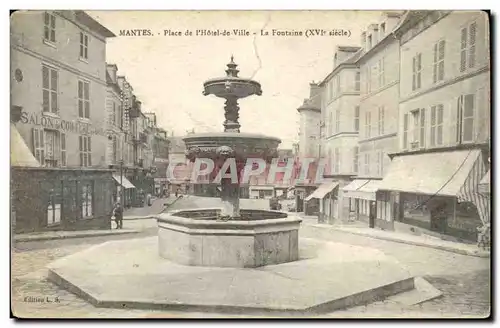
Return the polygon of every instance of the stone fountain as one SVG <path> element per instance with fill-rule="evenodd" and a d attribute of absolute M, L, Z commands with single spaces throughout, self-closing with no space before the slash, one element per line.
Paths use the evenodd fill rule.
<path fill-rule="evenodd" d="M 216 165 L 210 176 L 210 182 L 215 184 L 217 175 L 223 166 L 228 160 L 233 161 L 237 176 L 237 181 L 225 177 L 220 180 L 222 208 L 218 209 L 183 210 L 158 216 L 160 255 L 164 258 L 189 265 L 233 267 L 255 267 L 298 260 L 298 231 L 301 220 L 297 218 L 292 218 L 281 212 L 246 209 L 240 209 L 239 201 L 240 181 L 248 158 L 262 159 L 268 163 L 277 156 L 277 148 L 281 141 L 277 138 L 240 132 L 238 100 L 249 96 L 262 94 L 261 85 L 256 81 L 238 76 L 239 71 L 232 56 L 226 70 L 226 76 L 209 80 L 204 83 L 203 95 L 214 95 L 225 100 L 225 110 L 224 132 L 218 133 L 194 134 L 184 138 L 187 158 L 192 161 L 199 159 L 210 159 Z"/>
<path fill-rule="evenodd" d="M 85 299 L 96 307 L 130 308 L 255 314 L 298 315 L 315 315 L 389 298 L 391 303 L 407 306 L 437 297 L 442 294 L 421 278 L 415 278 L 407 268 L 379 250 L 324 240 L 301 238 L 299 243 L 298 232 L 301 220 L 282 212 L 239 208 L 239 182 L 223 178 L 220 182 L 222 193 L 222 208 L 186 209 L 157 215 L 158 236 L 105 242 L 51 263 L 48 267 L 49 280 Z M 187 147 L 187 157 L 191 160 L 210 158 L 218 169 L 225 160 L 234 159 L 239 177 L 247 158 L 257 157 L 268 162 L 275 156 L 280 139 L 253 134 L 240 133 L 238 119 L 238 99 L 262 93 L 260 83 L 238 77 L 237 66 L 231 57 L 225 77 L 209 80 L 204 83 L 204 95 L 211 94 L 226 99 L 224 132 L 192 135 L 184 139 Z M 310 227 L 305 232 L 306 236 L 312 232 Z"/>

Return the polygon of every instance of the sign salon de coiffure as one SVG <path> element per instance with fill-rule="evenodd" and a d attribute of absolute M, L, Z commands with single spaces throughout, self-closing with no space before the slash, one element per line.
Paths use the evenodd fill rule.
<path fill-rule="evenodd" d="M 88 134 L 105 136 L 106 134 L 103 128 L 97 128 L 88 123 L 81 122 L 77 121 L 70 121 L 52 117 L 47 117 L 36 113 L 32 113 L 22 112 L 20 122 L 24 124 L 31 124 L 44 127 L 50 129 L 60 130 L 64 132 L 71 132 L 79 134 Z"/>

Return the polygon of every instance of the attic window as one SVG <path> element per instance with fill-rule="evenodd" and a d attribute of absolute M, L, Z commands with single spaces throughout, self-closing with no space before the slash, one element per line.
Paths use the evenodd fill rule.
<path fill-rule="evenodd" d="M 367 47 L 369 50 L 372 46 L 372 36 L 371 34 L 368 36 Z"/>
<path fill-rule="evenodd" d="M 380 24 L 380 38 L 383 38 L 385 35 L 385 23 L 381 23 L 383 24 Z"/>

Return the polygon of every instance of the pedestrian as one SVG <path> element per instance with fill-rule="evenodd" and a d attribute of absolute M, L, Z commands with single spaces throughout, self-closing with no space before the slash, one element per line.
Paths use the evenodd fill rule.
<path fill-rule="evenodd" d="M 117 202 L 114 209 L 113 214 L 113 215 L 115 218 L 116 225 L 116 229 L 123 229 L 123 209 L 120 203 L 121 202 Z"/>
<path fill-rule="evenodd" d="M 179 190 L 179 188 L 177 188 L 175 192 L 175 197 L 178 198 Z"/>

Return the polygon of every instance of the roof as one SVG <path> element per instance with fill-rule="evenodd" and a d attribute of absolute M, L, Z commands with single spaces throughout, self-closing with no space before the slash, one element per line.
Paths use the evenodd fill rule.
<path fill-rule="evenodd" d="M 115 37 L 116 35 L 98 22 L 84 11 L 82 10 L 75 10 L 75 16 L 78 21 L 85 25 L 91 30 L 107 38 L 111 37 Z"/>

